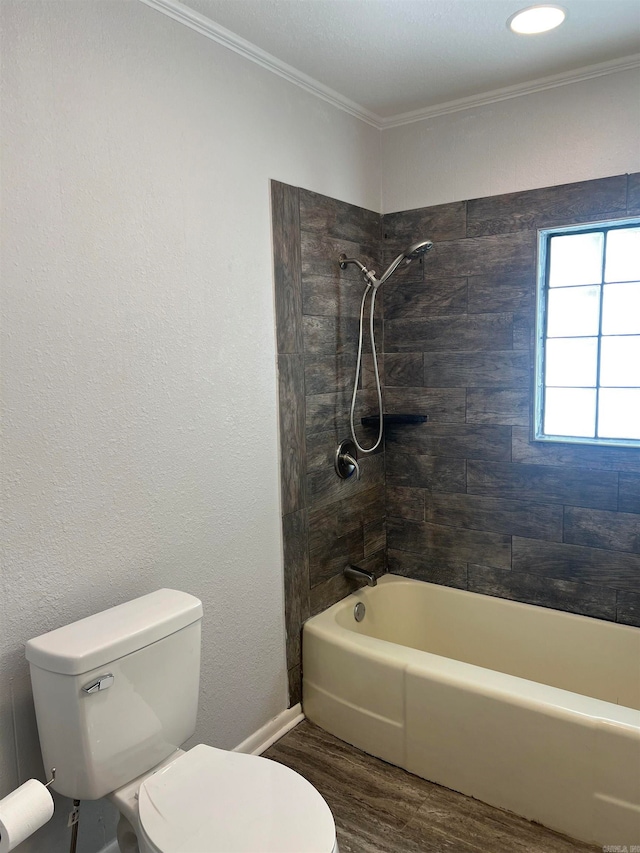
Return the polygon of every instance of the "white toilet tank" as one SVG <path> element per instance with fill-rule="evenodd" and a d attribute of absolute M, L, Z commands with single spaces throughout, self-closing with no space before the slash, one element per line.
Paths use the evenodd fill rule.
<path fill-rule="evenodd" d="M 172 753 L 195 732 L 200 672 L 200 631 L 203 606 L 198 599 L 184 592 L 162 589 L 29 640 L 25 652 L 29 662 L 40 741 L 46 772 L 56 767 L 55 791 L 75 799 L 98 799 L 143 774 Z"/>

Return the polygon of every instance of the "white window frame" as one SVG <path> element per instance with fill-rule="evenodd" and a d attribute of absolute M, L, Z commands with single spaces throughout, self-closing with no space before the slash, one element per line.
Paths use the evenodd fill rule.
<path fill-rule="evenodd" d="M 551 237 L 589 232 L 606 231 L 623 227 L 640 227 L 640 217 L 628 217 L 621 219 L 609 219 L 597 222 L 542 229 L 538 230 L 538 240 L 536 286 L 536 324 L 534 366 L 533 441 L 585 445 L 631 447 L 640 449 L 640 439 L 627 439 L 569 436 L 545 434 L 543 430 L 544 420 L 544 384 L 546 325 L 546 319 L 549 267 L 549 247 Z M 596 419 L 597 425 L 599 393 L 597 394 Z M 602 337 L 599 331 L 598 338 Z"/>

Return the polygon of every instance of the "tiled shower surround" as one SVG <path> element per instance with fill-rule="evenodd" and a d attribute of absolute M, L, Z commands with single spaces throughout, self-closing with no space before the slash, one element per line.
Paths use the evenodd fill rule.
<path fill-rule="evenodd" d="M 640 173 L 430 207 L 382 216 L 300 189 L 273 182 L 272 189 L 280 407 L 287 650 L 291 705 L 300 700 L 300 631 L 303 620 L 338 600 L 354 588 L 340 575 L 345 564 L 352 561 L 378 573 L 386 571 L 487 594 L 640 626 L 640 449 L 532 443 L 531 438 L 536 229 L 640 214 Z M 413 242 L 429 238 L 435 245 L 424 261 L 401 268 L 380 291 L 378 348 L 382 350 L 385 412 L 429 415 L 427 424 L 387 426 L 384 451 L 363 459 L 362 481 L 340 481 L 332 470 L 337 441 L 348 436 L 348 410 L 355 363 L 362 278 L 354 265 L 340 272 L 336 259 L 342 251 L 381 272 L 393 257 Z M 376 411 L 369 355 L 359 398 L 358 418 Z"/>

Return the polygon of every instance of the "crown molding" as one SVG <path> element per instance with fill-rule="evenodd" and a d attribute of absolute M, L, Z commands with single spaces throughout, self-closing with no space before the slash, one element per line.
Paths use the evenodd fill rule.
<path fill-rule="evenodd" d="M 436 117 L 532 94 L 546 90 L 632 69 L 640 68 L 640 53 L 626 57 L 546 77 L 464 98 L 385 118 L 379 118 L 381 129 L 388 129 Z"/>
<path fill-rule="evenodd" d="M 378 129 L 382 128 L 382 118 L 291 66 L 208 18 L 194 11 L 176 0 L 141 0 L 139 1 L 248 59 L 267 70 L 279 76 L 319 98 Z"/>
<path fill-rule="evenodd" d="M 380 130 L 385 130 L 449 114 L 535 93 L 554 88 L 640 67 L 640 53 L 634 55 L 515 85 L 388 117 L 382 117 L 347 98 L 232 32 L 175 0 L 139 0 L 144 4 L 220 44 L 317 97 Z"/>

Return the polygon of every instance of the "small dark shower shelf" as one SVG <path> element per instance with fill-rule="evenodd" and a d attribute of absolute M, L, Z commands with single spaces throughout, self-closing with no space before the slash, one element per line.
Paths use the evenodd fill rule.
<path fill-rule="evenodd" d="M 426 422 L 428 419 L 428 415 L 396 414 L 383 414 L 383 425 L 417 424 Z M 379 427 L 380 420 L 379 416 L 367 416 L 361 418 L 361 425 L 366 426 Z"/>

